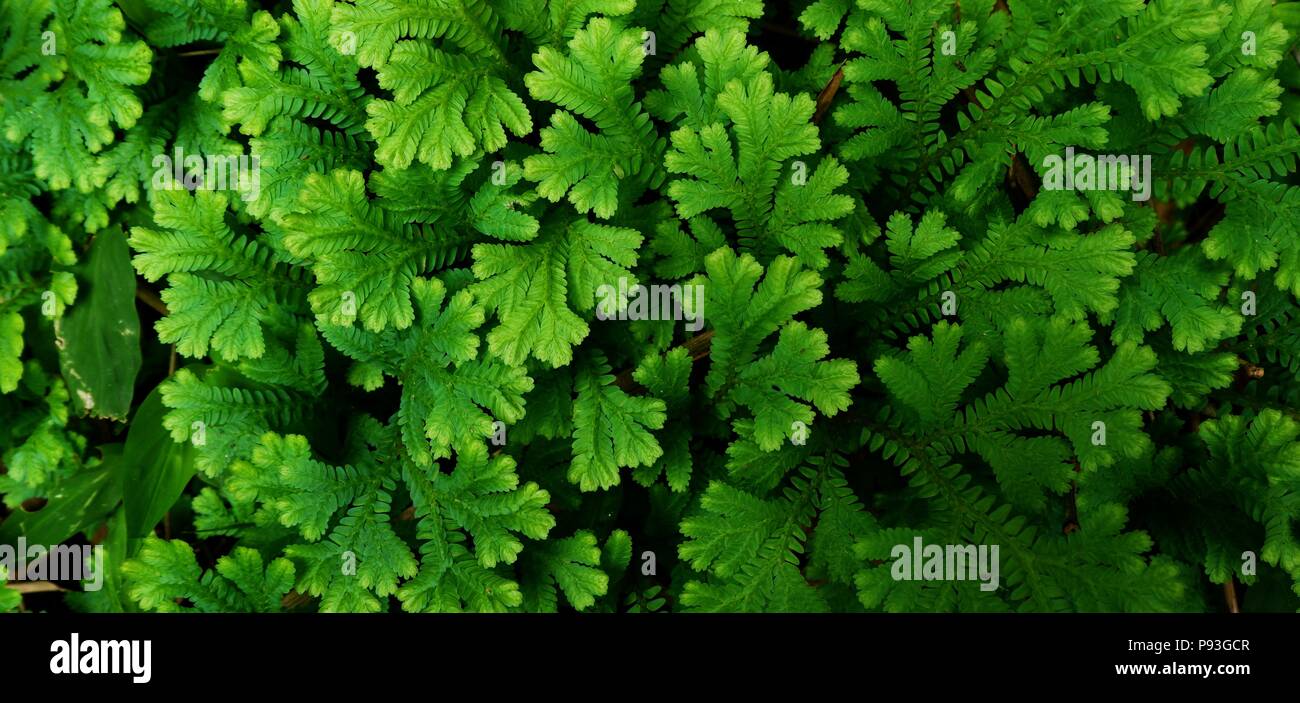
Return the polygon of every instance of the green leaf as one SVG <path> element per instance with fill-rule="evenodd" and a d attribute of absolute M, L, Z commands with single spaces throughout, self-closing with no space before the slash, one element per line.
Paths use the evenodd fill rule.
<path fill-rule="evenodd" d="M 806 426 L 813 423 L 814 415 L 811 408 L 796 400 L 806 401 L 829 418 L 850 406 L 849 392 L 860 380 L 854 362 L 843 359 L 825 360 L 830 351 L 826 334 L 821 330 L 809 328 L 801 322 L 792 322 L 782 328 L 777 342 L 770 355 L 756 360 L 741 373 L 731 396 L 735 403 L 749 408 L 754 413 L 754 437 L 761 450 L 774 451 L 788 437 L 797 432 L 799 423 Z"/>
<path fill-rule="evenodd" d="M 131 408 L 135 378 L 142 365 L 139 317 L 135 305 L 136 282 L 126 239 L 119 228 L 114 227 L 100 232 L 94 239 L 79 290 L 79 300 L 54 324 L 59 341 L 61 370 L 72 394 L 73 406 L 83 413 L 125 422 Z"/>
<path fill-rule="evenodd" d="M 127 593 L 121 567 L 131 555 L 130 550 L 138 545 L 138 540 L 128 540 L 124 509 L 119 508 L 113 512 L 106 525 L 106 539 L 102 545 L 104 553 L 102 587 L 95 591 L 89 590 L 69 596 L 74 607 L 83 612 L 139 612 Z"/>
<path fill-rule="evenodd" d="M 133 537 L 145 537 L 177 500 L 195 472 L 194 449 L 190 442 L 176 443 L 162 422 L 165 412 L 160 385 L 151 392 L 141 404 L 132 419 L 123 454 L 123 498 L 129 534 Z"/>
<path fill-rule="evenodd" d="M 77 533 L 95 527 L 99 521 L 119 504 L 123 496 L 120 473 L 124 470 L 124 459 L 120 445 L 104 445 L 105 456 L 103 465 L 83 472 L 60 483 L 47 497 L 48 502 L 39 510 L 30 512 L 20 509 L 11 514 L 0 527 L 0 543 L 13 545 L 20 535 L 33 544 L 53 545 L 60 544 Z"/>
<path fill-rule="evenodd" d="M 21 359 L 23 348 L 23 333 L 26 326 L 21 315 L 16 312 L 7 312 L 0 316 L 0 393 L 8 393 L 16 389 L 22 376 L 23 366 Z"/>
<path fill-rule="evenodd" d="M 282 597 L 293 587 L 295 568 L 290 559 L 278 558 L 263 567 L 263 558 L 257 551 L 246 547 L 236 547 L 233 552 L 218 559 L 214 570 L 201 571 L 191 546 L 180 540 L 166 541 L 150 535 L 143 544 L 138 554 L 123 565 L 122 571 L 128 582 L 130 597 L 146 610 L 166 612 L 276 612 L 280 610 Z M 193 607 L 181 605 L 181 600 L 191 601 Z"/>
<path fill-rule="evenodd" d="M 129 243 L 137 253 L 133 265 L 147 281 L 156 281 L 166 275 L 170 284 L 161 294 L 169 313 L 155 325 L 161 342 L 176 344 L 178 353 L 191 357 L 203 357 L 212 352 L 227 361 L 262 357 L 266 348 L 264 327 L 278 310 L 275 263 L 262 243 L 238 233 L 226 220 L 228 196 L 203 189 L 191 194 L 184 190 L 153 190 L 151 196 L 153 219 L 159 229 L 134 226 Z"/>
<path fill-rule="evenodd" d="M 526 105 L 493 71 L 491 64 L 464 56 L 446 53 L 423 44 L 403 42 L 395 46 L 390 61 L 378 72 L 380 86 L 394 93 L 395 101 L 375 100 L 366 107 L 370 117 L 366 125 L 379 143 L 375 158 L 388 168 L 407 168 L 416 158 L 436 169 L 451 167 L 453 157 L 468 157 L 476 153 L 497 151 L 506 145 L 506 128 L 517 137 L 523 137 L 533 129 Z"/>
<path fill-rule="evenodd" d="M 19 591 L 9 588 L 5 585 L 8 576 L 7 567 L 0 566 L 0 613 L 12 612 L 18 608 L 22 601 L 22 595 Z"/>
<path fill-rule="evenodd" d="M 557 608 L 556 585 L 576 610 L 583 610 L 594 604 L 596 597 L 604 595 L 608 587 L 610 577 L 600 569 L 601 553 L 594 535 L 587 531 L 580 531 L 572 537 L 547 541 L 528 551 L 527 571 L 532 577 L 524 581 L 524 598 L 531 611 L 555 612 Z"/>
<path fill-rule="evenodd" d="M 620 277 L 627 278 L 629 287 L 637 282 L 630 269 L 637 261 L 637 250 L 644 238 L 635 230 L 578 220 L 565 224 L 555 223 L 544 229 L 537 239 L 522 245 L 475 244 L 473 273 L 480 281 L 473 286 L 474 295 L 488 308 L 495 310 L 500 322 L 486 337 L 493 353 L 511 364 L 521 364 L 530 355 L 555 367 L 567 365 L 572 359 L 574 345 L 585 339 L 591 328 L 574 310 L 590 313 L 596 306 L 596 293 L 602 285 L 616 286 Z"/>
<path fill-rule="evenodd" d="M 579 373 L 576 383 L 577 399 L 574 404 L 573 459 L 568 472 L 568 480 L 578 484 L 582 491 L 602 490 L 620 484 L 619 468 L 653 464 L 662 454 L 662 449 L 649 430 L 662 428 L 665 420 L 665 403 L 660 399 L 630 396 L 616 386 L 607 364 L 603 358 L 597 358 Z"/>
<path fill-rule="evenodd" d="M 565 107 L 552 114 L 551 125 L 540 130 L 542 153 L 529 156 L 524 162 L 525 177 L 538 183 L 537 192 L 553 202 L 567 196 L 576 210 L 605 219 L 612 217 L 629 190 L 627 181 L 643 186 L 655 178 L 662 146 L 632 87 L 646 57 L 641 32 L 603 17 L 595 17 L 568 44 L 568 55 L 550 46 L 543 46 L 532 58 L 538 70 L 524 77 L 532 97 Z M 591 121 L 599 130 L 594 134 L 579 122 L 575 113 Z"/>
<path fill-rule="evenodd" d="M 1194 353 L 1209 349 L 1215 342 L 1240 332 L 1243 319 L 1234 307 L 1218 301 L 1229 275 L 1210 264 L 1197 249 L 1183 249 L 1177 254 L 1161 258 L 1148 252 L 1140 256 L 1134 275 L 1125 282 L 1119 293 L 1119 305 L 1113 314 L 1103 317 L 1103 321 L 1114 320 L 1113 337 L 1117 342 L 1141 342 L 1148 332 L 1159 329 L 1167 322 L 1171 328 L 1173 345 L 1176 350 Z"/>

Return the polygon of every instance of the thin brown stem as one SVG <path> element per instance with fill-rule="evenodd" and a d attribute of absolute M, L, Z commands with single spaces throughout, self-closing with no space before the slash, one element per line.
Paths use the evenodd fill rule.
<path fill-rule="evenodd" d="M 813 118 L 814 124 L 819 124 L 824 117 L 830 106 L 840 86 L 843 79 L 843 63 L 836 70 L 829 82 L 818 95 L 816 101 L 816 109 Z"/>
<path fill-rule="evenodd" d="M 56 592 L 60 592 L 68 590 L 55 583 L 46 581 L 34 581 L 32 582 L 26 582 L 8 583 L 7 587 L 24 594 L 33 593 Z"/>
<path fill-rule="evenodd" d="M 1228 581 L 1224 584 L 1224 592 L 1225 598 L 1229 612 L 1234 613 L 1239 613 L 1240 611 L 1238 599 L 1235 587 L 1235 579 L 1230 577 Z"/>
<path fill-rule="evenodd" d="M 282 598 L 281 607 L 286 610 L 291 610 L 306 604 L 312 600 L 310 596 L 301 593 L 295 590 L 292 590 Z"/>
<path fill-rule="evenodd" d="M 1034 181 L 1031 170 L 1024 161 L 1021 154 L 1017 153 L 1013 158 L 1008 170 L 1009 178 L 1031 202 L 1038 194 L 1038 188 Z"/>
<path fill-rule="evenodd" d="M 154 310 L 165 316 L 169 314 L 167 306 L 156 293 L 142 286 L 138 286 L 136 290 L 136 297 Z"/>

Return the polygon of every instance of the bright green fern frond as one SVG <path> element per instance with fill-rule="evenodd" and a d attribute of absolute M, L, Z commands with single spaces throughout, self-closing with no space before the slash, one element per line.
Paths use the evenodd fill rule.
<path fill-rule="evenodd" d="M 244 358 L 259 358 L 266 352 L 265 327 L 286 314 L 299 311 L 302 300 L 293 293 L 292 278 L 271 250 L 253 238 L 239 235 L 226 222 L 228 196 L 210 191 L 159 190 L 153 192 L 154 221 L 161 229 L 134 227 L 129 242 L 138 251 L 133 265 L 147 281 L 156 281 L 166 275 L 170 284 L 161 297 L 168 306 L 168 316 L 157 323 L 160 339 L 176 345 L 181 355 L 203 357 L 211 351 L 229 361 Z"/>
<path fill-rule="evenodd" d="M 143 609 L 164 612 L 280 612 L 282 598 L 293 587 L 295 570 L 289 559 L 278 558 L 265 565 L 261 554 L 254 549 L 238 547 L 230 554 L 219 559 L 214 570 L 201 570 L 189 545 L 179 539 L 166 541 L 150 535 L 134 558 L 122 565 L 131 598 Z"/>
<path fill-rule="evenodd" d="M 546 46 L 532 57 L 538 70 L 524 77 L 532 97 L 564 107 L 552 115 L 550 126 L 541 130 L 541 144 L 546 153 L 530 156 L 524 161 L 525 177 L 538 183 L 538 193 L 554 202 L 566 195 L 578 212 L 592 212 L 605 219 L 612 217 L 621 202 L 630 202 L 646 187 L 657 185 L 663 141 L 654 137 L 652 124 L 635 96 L 631 81 L 639 74 L 646 55 L 639 30 L 619 25 L 607 18 L 595 18 L 568 43 L 568 55 Z M 575 114 L 591 121 L 600 130 L 594 135 L 578 122 Z"/>
<path fill-rule="evenodd" d="M 392 212 L 368 199 L 363 175 L 355 171 L 334 171 L 327 175 L 311 174 L 307 177 L 296 208 L 282 217 L 281 225 L 285 231 L 284 243 L 290 254 L 307 261 L 316 275 L 316 287 L 308 297 L 318 317 L 333 325 L 347 325 L 358 319 L 367 331 L 408 328 L 415 318 L 410 289 L 416 277 L 461 256 L 463 235 L 402 223 Z"/>
<path fill-rule="evenodd" d="M 110 174 L 93 157 L 115 139 L 114 126 L 129 130 L 143 114 L 143 107 L 132 87 L 144 84 L 150 76 L 152 53 L 144 42 L 123 42 L 124 19 L 109 0 L 56 0 L 28 5 L 31 9 L 13 18 L 13 32 L 28 32 L 23 35 L 10 34 L 6 41 L 6 82 L 14 82 L 18 91 L 29 91 L 30 100 L 15 102 L 15 108 L 4 108 L 4 136 L 11 142 L 26 142 L 35 167 L 35 175 L 55 191 L 75 186 L 84 193 L 103 185 Z M 51 15 L 46 36 L 38 30 L 45 16 Z M 19 74 L 31 70 L 21 82 L 12 80 Z"/>
<path fill-rule="evenodd" d="M 663 400 L 630 396 L 613 384 L 614 379 L 605 360 L 597 356 L 578 376 L 575 382 L 577 398 L 574 403 L 573 460 L 568 473 L 569 480 L 578 484 L 582 491 L 607 489 L 620 483 L 619 468 L 653 465 L 663 452 L 650 430 L 663 427 L 665 417 Z"/>
<path fill-rule="evenodd" d="M 473 273 L 480 281 L 473 286 L 475 296 L 498 315 L 499 323 L 487 336 L 492 352 L 511 364 L 520 364 L 530 355 L 555 367 L 567 365 L 573 357 L 573 347 L 585 338 L 591 328 L 578 313 L 591 313 L 596 307 L 597 290 L 602 286 L 617 286 L 620 278 L 627 279 L 629 288 L 637 282 L 630 268 L 635 265 L 642 235 L 632 229 L 595 224 L 584 219 L 568 222 L 552 218 L 544 223 L 537 238 L 524 245 L 475 244 Z"/>

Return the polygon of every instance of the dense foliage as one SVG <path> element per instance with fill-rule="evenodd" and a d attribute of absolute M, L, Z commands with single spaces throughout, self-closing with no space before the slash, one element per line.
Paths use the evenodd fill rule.
<path fill-rule="evenodd" d="M 0 610 L 327 611 L 1113 611 L 1300 610 L 1300 240 L 1298 3 L 1254 0 L 549 0 L 0 0 L 0 543 L 102 544 L 109 564 L 102 590 L 45 594 L 0 588 Z M 1001 583 L 896 578 L 896 546 L 998 545 Z M 683 305 L 647 309 L 640 285 L 678 287 Z M 1074 170 L 1115 154 L 1109 187 Z"/>

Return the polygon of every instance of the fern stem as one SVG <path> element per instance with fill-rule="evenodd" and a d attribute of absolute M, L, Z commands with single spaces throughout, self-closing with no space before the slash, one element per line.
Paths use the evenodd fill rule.
<path fill-rule="evenodd" d="M 1236 613 L 1240 612 L 1237 594 L 1235 588 L 1235 579 L 1230 576 L 1224 585 L 1224 590 L 1225 598 L 1229 612 Z"/>
<path fill-rule="evenodd" d="M 168 315 L 169 311 L 166 305 L 156 293 L 142 286 L 137 286 L 136 293 L 136 297 L 150 307 L 164 316 Z"/>

